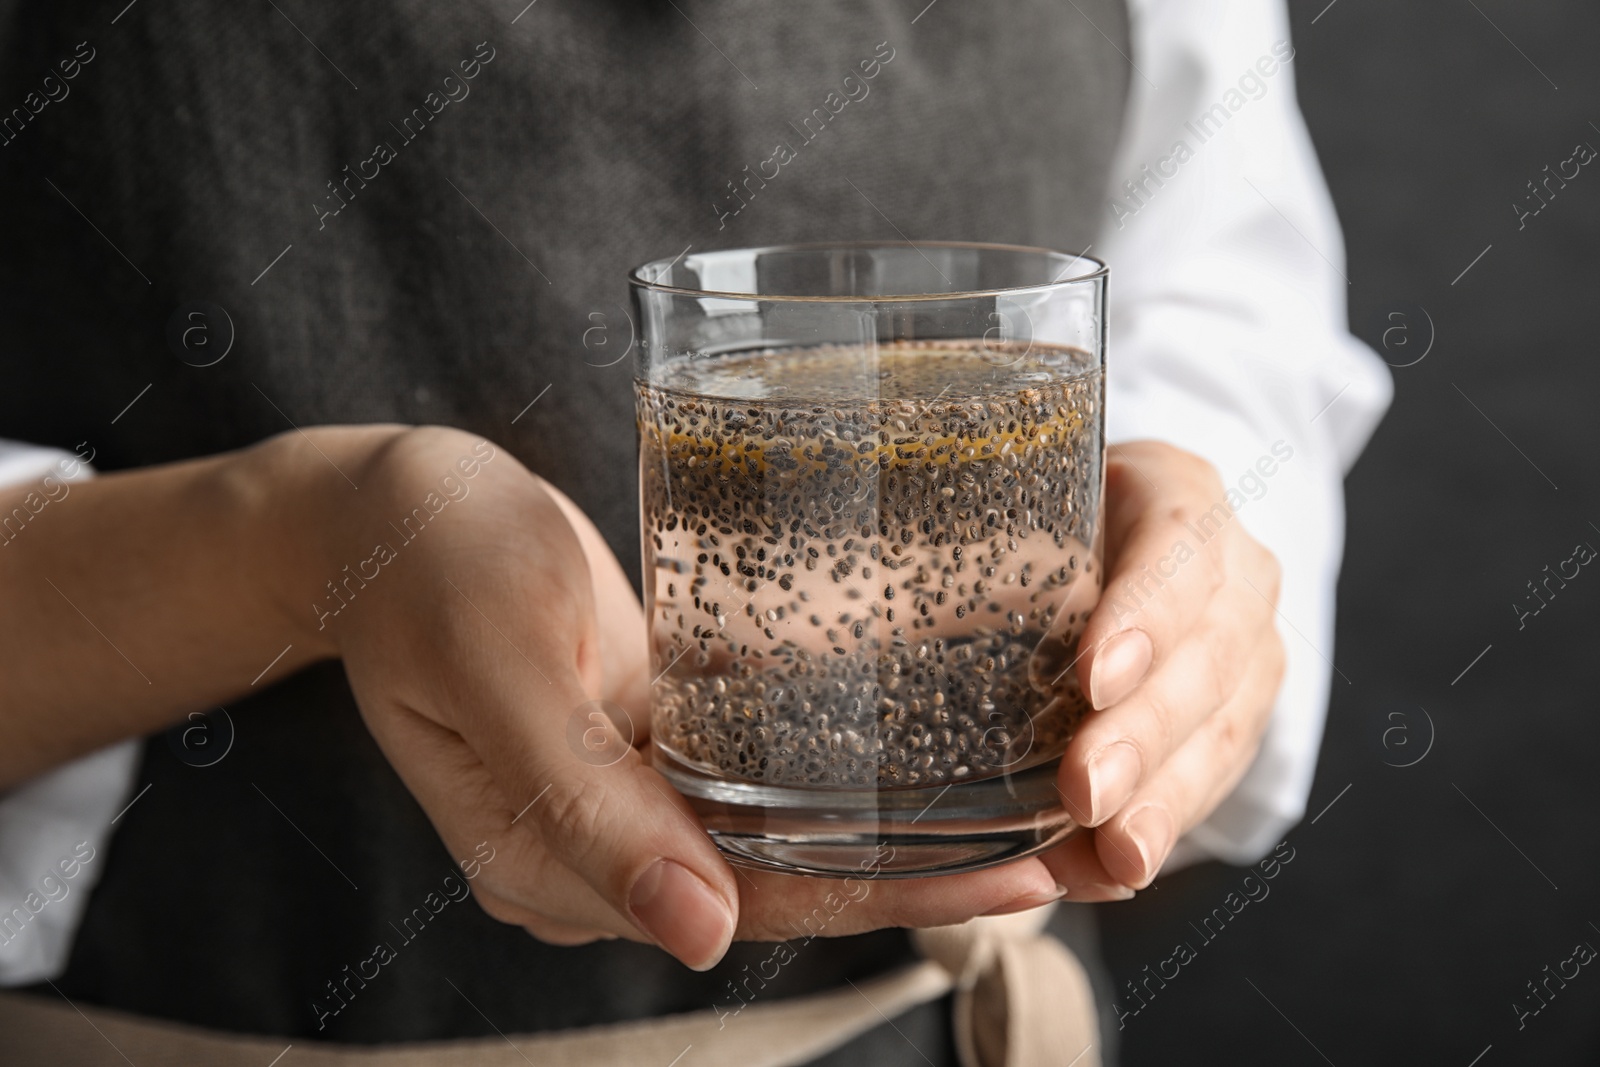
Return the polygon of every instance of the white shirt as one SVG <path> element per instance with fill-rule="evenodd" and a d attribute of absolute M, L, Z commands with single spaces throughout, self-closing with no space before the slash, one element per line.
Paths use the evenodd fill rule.
<path fill-rule="evenodd" d="M 1334 592 L 1343 543 L 1342 480 L 1389 402 L 1391 384 L 1380 360 L 1347 333 L 1343 246 L 1337 222 L 1296 102 L 1287 17 L 1280 0 L 1131 0 L 1131 97 L 1107 201 L 1105 230 L 1091 251 L 1112 265 L 1108 421 L 1110 440 L 1162 439 L 1208 458 L 1243 501 L 1236 518 L 1284 564 L 1279 628 L 1288 652 L 1286 675 L 1261 751 L 1242 781 L 1211 817 L 1180 841 L 1168 868 L 1207 856 L 1244 864 L 1263 856 L 1303 814 L 1320 743 L 1331 676 Z M 0 918 L 78 841 L 104 851 L 116 811 L 132 799 L 138 749 L 129 741 L 54 771 L 0 799 Z M 41 909 L 21 935 L 0 946 L 0 986 L 35 981 L 60 973 L 98 865 L 89 863 L 63 898 Z M 60 455 L 0 441 L 0 485 L 37 479 Z M 1272 459 L 1270 477 L 1256 468 L 1262 456 Z M 1125 182 L 1143 183 L 1130 197 Z"/>
<path fill-rule="evenodd" d="M 1230 488 L 1252 473 L 1265 488 L 1259 499 L 1247 499 L 1235 518 L 1284 565 L 1278 627 L 1288 653 L 1285 679 L 1260 752 L 1235 791 L 1178 845 L 1169 868 L 1206 856 L 1244 864 L 1262 857 L 1304 814 L 1322 731 L 1333 671 L 1333 614 L 1344 527 L 1342 480 L 1387 406 L 1392 385 L 1381 359 L 1347 333 L 1344 243 L 1295 97 L 1292 64 L 1261 62 L 1289 49 L 1288 17 L 1280 0 L 1133 0 L 1131 97 L 1128 123 L 1113 171 L 1113 202 L 1097 252 L 1111 265 L 1108 437 L 1163 439 L 1209 459 Z M 1280 440 L 1294 453 L 1268 478 L 1254 469 Z M 1146 164 L 1165 184 L 1147 181 L 1137 201 L 1127 198 L 1125 182 L 1143 178 Z"/>

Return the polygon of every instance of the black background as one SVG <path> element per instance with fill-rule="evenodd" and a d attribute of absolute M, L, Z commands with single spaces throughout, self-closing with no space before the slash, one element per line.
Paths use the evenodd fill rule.
<path fill-rule="evenodd" d="M 1512 1003 L 1538 1006 L 1526 989 L 1585 942 L 1600 948 L 1600 849 L 1596 849 L 1596 687 L 1600 682 L 1600 568 L 1588 567 L 1521 629 L 1513 605 L 1584 540 L 1600 548 L 1595 346 L 1600 170 L 1588 167 L 1520 230 L 1512 204 L 1582 141 L 1600 147 L 1600 6 L 1487 0 L 1416 4 L 1313 0 L 1292 5 L 1299 96 L 1346 232 L 1352 328 L 1396 365 L 1422 354 L 1432 318 L 1435 344 L 1421 363 L 1395 369 L 1396 402 L 1348 480 L 1348 547 L 1340 588 L 1334 696 L 1307 820 L 1288 835 L 1296 854 L 1261 902 L 1250 904 L 1208 945 L 1189 929 L 1242 883 L 1243 870 L 1211 864 L 1170 876 L 1132 902 L 1101 908 L 1107 953 L 1126 1007 L 1138 1007 L 1124 986 L 1188 940 L 1199 954 L 1122 1029 L 1123 1064 L 1467 1064 L 1600 1063 L 1600 961 L 1586 968 L 1521 1027 Z"/>

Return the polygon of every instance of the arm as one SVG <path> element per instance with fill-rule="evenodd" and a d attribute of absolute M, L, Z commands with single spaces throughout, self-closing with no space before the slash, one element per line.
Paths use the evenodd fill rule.
<path fill-rule="evenodd" d="M 8 680 L 0 695 L 0 787 L 9 787 L 68 759 L 120 739 L 148 734 L 243 692 L 281 650 L 289 649 L 262 684 L 336 652 L 328 634 L 305 607 L 315 592 L 312 539 L 307 537 L 313 508 L 353 510 L 354 491 L 328 464 L 336 463 L 358 481 L 367 473 L 375 445 L 398 431 L 381 429 L 318 431 L 315 440 L 290 435 L 245 452 L 96 478 L 57 498 L 33 481 L 0 491 L 0 515 L 11 521 L 0 554 L 0 671 Z M 303 584 L 285 579 L 307 574 Z"/>

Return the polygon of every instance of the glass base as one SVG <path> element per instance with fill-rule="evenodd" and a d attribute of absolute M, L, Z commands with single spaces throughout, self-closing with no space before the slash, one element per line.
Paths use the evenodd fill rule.
<path fill-rule="evenodd" d="M 833 790 L 774 787 L 730 780 L 706 774 L 657 745 L 654 764 L 687 799 L 729 861 L 740 866 L 783 873 L 830 877 L 904 878 L 949 874 L 994 866 L 1038 853 L 1064 840 L 1079 827 L 1065 810 L 1055 784 L 1060 758 L 990 778 L 922 787 L 877 790 Z"/>

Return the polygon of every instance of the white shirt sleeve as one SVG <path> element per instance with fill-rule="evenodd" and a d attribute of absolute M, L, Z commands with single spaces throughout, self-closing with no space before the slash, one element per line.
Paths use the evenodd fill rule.
<path fill-rule="evenodd" d="M 1212 461 L 1239 504 L 1236 520 L 1277 555 L 1284 569 L 1278 627 L 1288 652 L 1286 676 L 1259 754 L 1240 784 L 1213 815 L 1181 840 L 1168 867 L 1208 857 L 1246 864 L 1262 856 L 1304 813 L 1321 739 L 1330 683 L 1347 684 L 1334 673 L 1333 610 L 1344 528 L 1342 480 L 1387 406 L 1392 386 L 1383 363 L 1347 332 L 1344 254 L 1338 223 L 1296 100 L 1287 16 L 1280 0 L 1133 0 L 1130 108 L 1096 251 L 1111 265 L 1108 430 L 1109 440 L 1162 439 Z"/>
<path fill-rule="evenodd" d="M 58 768 L 0 796 L 0 986 L 14 986 L 56 977 L 63 971 L 89 895 L 103 868 L 112 819 L 129 799 L 141 746 L 136 739 L 115 744 Z M 89 467 L 70 454 L 0 439 L 0 487 L 38 482 L 37 513 L 26 507 L 27 520 L 14 514 L 0 532 L 0 551 L 14 550 L 13 542 L 42 535 L 30 529 L 34 521 L 47 520 L 50 507 L 70 507 L 71 483 L 92 477 Z"/>

